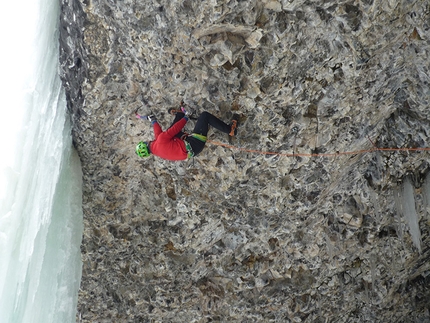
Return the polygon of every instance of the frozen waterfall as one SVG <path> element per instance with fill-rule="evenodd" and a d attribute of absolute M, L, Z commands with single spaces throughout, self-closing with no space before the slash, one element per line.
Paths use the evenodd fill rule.
<path fill-rule="evenodd" d="M 29 322 L 75 322 L 77 298 L 81 274 L 80 246 L 82 235 L 82 177 L 79 159 L 72 146 L 71 127 L 66 110 L 65 96 L 58 73 L 58 38 L 59 2 L 46 0 L 26 0 L 22 2 L 5 2 L 2 8 L 0 22 L 3 47 L 1 54 L 2 70 L 1 98 L 2 102 L 2 116 L 0 120 L 0 139 L 2 151 L 0 165 L 0 323 Z"/>

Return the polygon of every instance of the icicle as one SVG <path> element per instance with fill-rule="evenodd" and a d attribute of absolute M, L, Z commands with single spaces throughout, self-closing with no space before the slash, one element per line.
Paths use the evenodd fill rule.
<path fill-rule="evenodd" d="M 395 215 L 397 223 L 397 228 L 396 232 L 400 240 L 403 241 L 403 230 L 402 225 L 401 216 L 403 213 L 402 206 L 400 202 L 401 198 L 400 190 L 396 187 L 393 191 L 394 202 L 395 206 L 395 211 L 396 209 Z"/>
<path fill-rule="evenodd" d="M 378 198 L 376 193 L 371 186 L 370 188 L 369 186 L 369 194 L 371 202 L 372 203 L 374 208 L 374 212 L 375 218 L 378 224 L 382 223 L 382 219 L 379 206 Z"/>
<path fill-rule="evenodd" d="M 368 304 L 372 301 L 370 301 L 369 289 L 368 285 L 369 283 L 365 280 L 363 278 L 363 283 L 365 288 L 365 292 L 364 294 L 365 298 L 364 302 Z"/>
<path fill-rule="evenodd" d="M 373 252 L 370 256 L 370 265 L 371 273 L 372 287 L 371 294 L 370 294 L 373 298 L 373 295 L 377 296 L 376 283 L 376 272 L 377 260 L 377 255 L 374 253 Z"/>
<path fill-rule="evenodd" d="M 382 164 L 383 164 L 381 153 L 382 152 L 378 151 L 376 153 L 376 166 L 377 172 L 379 176 L 380 177 L 378 177 L 380 181 L 383 181 L 384 173 L 384 169 Z"/>
<path fill-rule="evenodd" d="M 393 194 L 395 209 L 395 216 L 397 224 L 396 232 L 399 239 L 403 247 L 403 249 L 407 249 L 406 248 L 403 237 L 404 236 L 402 224 L 401 216 L 403 213 L 401 201 L 401 195 L 400 188 L 396 186 L 393 190 Z M 403 252 L 399 254 L 401 255 L 401 259 L 400 257 L 401 264 L 405 264 L 405 257 Z M 395 271 L 397 270 L 396 268 Z"/>
<path fill-rule="evenodd" d="M 403 215 L 407 221 L 414 245 L 416 246 L 421 254 L 421 235 L 419 225 L 419 220 L 418 215 L 416 211 L 413 187 L 410 178 L 406 177 L 403 182 L 401 193 L 401 202 L 403 213 Z"/>
<path fill-rule="evenodd" d="M 424 209 L 423 215 L 424 217 L 428 217 L 430 220 L 430 171 L 426 176 L 422 188 L 423 195 Z"/>
<path fill-rule="evenodd" d="M 391 271 L 390 271 L 392 275 L 398 271 L 397 264 L 394 253 L 393 249 L 393 245 L 392 241 L 393 239 L 392 237 L 388 237 L 388 244 L 389 248 L 387 249 L 387 253 L 383 255 L 385 259 L 385 261 L 390 267 Z"/>

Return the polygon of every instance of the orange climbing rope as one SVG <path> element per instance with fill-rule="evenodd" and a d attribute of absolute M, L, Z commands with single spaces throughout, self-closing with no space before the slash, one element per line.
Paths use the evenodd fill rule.
<path fill-rule="evenodd" d="M 424 147 L 426 148 L 379 148 L 369 139 L 374 148 L 354 151 L 339 152 L 331 153 L 285 153 L 268 151 L 264 151 L 244 148 L 231 145 L 216 141 L 210 140 L 206 141 L 211 144 L 241 151 L 263 155 L 273 155 L 287 157 L 298 157 L 296 156 L 305 157 L 334 157 L 342 155 L 355 155 L 374 152 L 377 151 L 430 151 L 430 148 Z"/>

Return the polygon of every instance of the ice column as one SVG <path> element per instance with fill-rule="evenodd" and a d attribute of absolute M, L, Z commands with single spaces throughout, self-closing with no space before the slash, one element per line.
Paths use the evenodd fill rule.
<path fill-rule="evenodd" d="M 423 196 L 424 208 L 423 216 L 426 218 L 430 219 L 430 172 L 427 174 L 422 187 L 422 192 Z"/>
<path fill-rule="evenodd" d="M 401 201 L 400 206 L 404 217 L 408 225 L 410 233 L 412 237 L 412 241 L 421 254 L 421 235 L 419 225 L 419 220 L 417 212 L 416 213 L 414 194 L 414 189 L 411 182 L 410 178 L 406 177 L 403 182 L 401 190 Z"/>

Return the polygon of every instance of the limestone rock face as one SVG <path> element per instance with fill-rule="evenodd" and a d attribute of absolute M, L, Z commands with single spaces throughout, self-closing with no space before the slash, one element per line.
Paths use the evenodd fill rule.
<path fill-rule="evenodd" d="M 430 148 L 430 8 L 427 1 L 227 0 L 196 1 L 188 0 L 62 0 L 61 33 L 61 72 L 73 121 L 73 138 L 82 162 L 84 178 L 84 233 L 82 251 L 84 266 L 78 309 L 79 322 L 429 322 L 430 290 L 430 202 L 429 151 L 376 150 L 380 148 Z M 154 138 L 150 124 L 134 117 L 134 110 L 143 115 L 154 113 L 165 130 L 172 122 L 167 108 L 179 107 L 181 100 L 200 113 L 206 110 L 228 122 L 234 112 L 242 115 L 238 136 L 231 140 L 217 131 L 211 131 L 206 149 L 192 161 L 168 162 L 155 157 L 140 160 L 133 151 L 137 142 Z M 185 129 L 191 130 L 194 122 L 190 120 Z M 237 148 L 220 146 L 218 141 Z"/>

